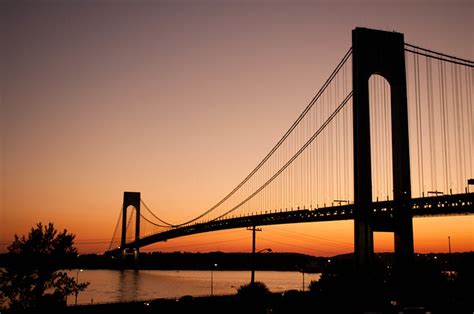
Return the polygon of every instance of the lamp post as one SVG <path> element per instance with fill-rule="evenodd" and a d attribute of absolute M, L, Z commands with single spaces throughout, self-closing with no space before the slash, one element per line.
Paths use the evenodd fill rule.
<path fill-rule="evenodd" d="M 451 254 L 451 243 L 450 236 L 448 236 L 448 253 Z"/>
<path fill-rule="evenodd" d="M 213 269 L 219 265 L 217 264 L 213 264 L 211 267 L 211 284 L 210 295 L 213 296 Z"/>
<path fill-rule="evenodd" d="M 260 250 L 256 252 L 255 251 L 255 246 L 253 246 L 252 257 L 252 262 L 251 279 L 251 285 L 253 285 L 255 281 L 255 255 L 266 251 L 271 252 L 272 252 L 272 250 L 271 248 L 267 248 Z"/>
<path fill-rule="evenodd" d="M 305 289 L 305 274 L 304 269 L 301 269 L 302 277 L 302 290 L 304 293 Z"/>
<path fill-rule="evenodd" d="M 78 277 L 79 279 L 79 272 L 83 272 L 83 269 L 78 269 L 76 273 L 76 284 L 80 283 L 79 282 Z M 77 299 L 79 291 L 80 290 L 76 290 L 75 295 L 75 305 L 77 305 Z"/>

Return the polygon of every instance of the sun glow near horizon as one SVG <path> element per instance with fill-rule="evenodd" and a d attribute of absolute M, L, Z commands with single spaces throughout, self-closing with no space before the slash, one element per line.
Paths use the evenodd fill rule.
<path fill-rule="evenodd" d="M 0 58 L 1 78 L 1 153 L 0 252 L 4 252 L 15 234 L 24 235 L 38 222 L 53 222 L 58 229 L 65 229 L 77 235 L 76 244 L 81 253 L 101 253 L 107 249 L 122 205 L 123 191 L 139 191 L 147 203 L 165 220 L 178 223 L 197 216 L 225 195 L 253 169 L 279 139 L 325 81 L 350 44 L 350 30 L 361 24 L 375 28 L 395 30 L 405 33 L 406 40 L 433 49 L 473 59 L 473 45 L 458 38 L 472 38 L 472 4 L 453 1 L 427 5 L 401 5 L 393 1 L 380 6 L 368 2 L 362 5 L 300 4 L 244 4 L 240 5 L 149 3 L 120 4 L 67 2 L 57 5 L 42 1 L 14 4 L 7 1 L 0 4 L 0 36 L 7 42 Z M 329 256 L 353 252 L 353 222 L 341 221 L 263 227 L 264 231 L 257 235 L 257 245 L 277 251 L 300 252 L 313 255 Z M 414 218 L 415 251 L 420 252 L 447 252 L 447 237 L 451 236 L 453 252 L 473 251 L 473 216 Z M 145 247 L 142 251 L 250 251 L 252 235 L 243 228 L 175 239 Z M 378 235 L 375 248 L 380 251 L 394 250 L 391 236 Z M 416 18 L 414 12 L 423 12 L 424 20 Z"/>

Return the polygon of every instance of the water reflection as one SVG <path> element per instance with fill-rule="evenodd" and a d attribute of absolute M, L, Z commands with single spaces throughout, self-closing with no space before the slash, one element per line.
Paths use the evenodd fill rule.
<path fill-rule="evenodd" d="M 138 270 L 120 270 L 118 277 L 118 300 L 121 301 L 135 300 L 140 298 L 140 274 Z"/>
<path fill-rule="evenodd" d="M 90 282 L 89 288 L 78 295 L 78 304 L 91 303 L 91 299 L 95 303 L 140 300 L 149 300 L 157 298 L 178 298 L 185 295 L 201 296 L 210 294 L 210 271 L 178 271 L 172 270 L 168 271 L 156 270 L 126 270 L 122 271 L 114 270 L 86 270 L 81 273 L 81 281 Z M 256 280 L 264 282 L 271 291 L 282 291 L 294 289 L 302 290 L 302 278 L 300 272 L 257 271 L 255 275 Z M 249 271 L 214 271 L 213 278 L 213 294 L 218 295 L 236 293 L 236 289 L 242 285 L 249 283 Z M 320 274 L 311 274 L 305 273 L 305 283 L 306 289 L 312 280 L 319 280 Z M 68 304 L 74 304 L 74 296 L 68 298 Z M 71 270 L 67 273 L 75 276 L 76 270 Z"/>

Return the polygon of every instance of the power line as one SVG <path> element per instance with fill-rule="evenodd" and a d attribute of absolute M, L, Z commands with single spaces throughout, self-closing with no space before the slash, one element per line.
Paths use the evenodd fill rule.
<path fill-rule="evenodd" d="M 345 242 L 341 241 L 333 240 L 326 238 L 316 236 L 303 233 L 294 231 L 290 231 L 285 229 L 276 227 L 273 227 L 268 229 L 270 232 L 272 228 L 278 230 L 291 234 L 299 235 L 304 237 L 316 239 L 330 242 L 337 243 L 350 246 L 353 246 L 353 243 Z"/>
<path fill-rule="evenodd" d="M 265 237 L 261 237 L 258 239 L 269 242 L 283 245 L 293 247 L 310 251 L 323 252 L 323 253 L 334 254 L 334 252 L 332 251 L 321 250 L 319 249 L 307 247 L 306 246 L 296 245 L 293 243 L 289 243 L 278 241 L 272 240 Z"/>
<path fill-rule="evenodd" d="M 248 240 L 248 237 L 241 237 L 243 238 L 228 239 L 230 240 L 215 241 L 204 243 L 199 243 L 193 244 L 181 245 L 168 247 L 165 249 L 172 249 L 186 247 L 193 247 L 206 246 L 224 243 L 233 242 L 237 241 Z"/>

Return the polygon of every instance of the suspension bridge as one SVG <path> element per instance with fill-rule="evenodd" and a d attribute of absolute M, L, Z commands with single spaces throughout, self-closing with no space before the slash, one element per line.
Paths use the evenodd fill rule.
<path fill-rule="evenodd" d="M 396 262 L 402 265 L 413 260 L 414 251 L 412 218 L 425 216 L 466 215 L 474 213 L 474 184 L 474 111 L 473 104 L 474 62 L 466 59 L 405 43 L 403 34 L 360 28 L 352 31 L 352 45 L 301 114 L 260 163 L 231 191 L 219 201 L 196 217 L 180 223 L 171 223 L 162 219 L 144 202 L 139 192 L 125 192 L 122 208 L 114 232 L 108 253 L 126 255 L 130 250 L 137 256 L 140 247 L 178 237 L 219 230 L 267 225 L 354 219 L 354 252 L 358 265 L 369 265 L 374 252 L 373 233 L 381 231 L 394 233 Z"/>

